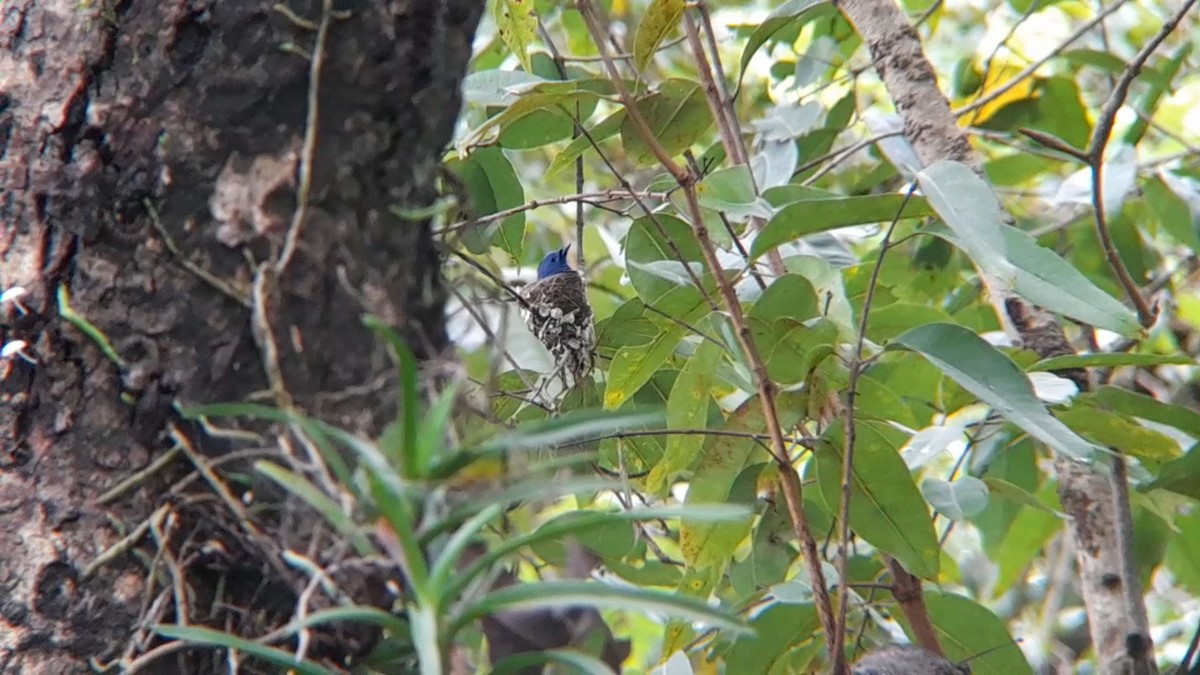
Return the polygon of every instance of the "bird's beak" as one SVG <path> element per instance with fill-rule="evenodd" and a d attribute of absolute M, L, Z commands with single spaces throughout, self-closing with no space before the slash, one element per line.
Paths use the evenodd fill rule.
<path fill-rule="evenodd" d="M 566 256 L 570 248 L 571 244 L 568 243 L 562 250 L 564 257 Z"/>

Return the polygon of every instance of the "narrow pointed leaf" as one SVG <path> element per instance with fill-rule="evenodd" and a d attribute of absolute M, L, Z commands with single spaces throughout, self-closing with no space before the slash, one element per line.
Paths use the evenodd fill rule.
<path fill-rule="evenodd" d="M 304 675 L 333 675 L 334 672 L 308 660 L 299 661 L 294 654 L 284 650 L 268 646 L 230 634 L 207 628 L 197 626 L 163 625 L 153 625 L 154 632 L 164 637 L 176 639 L 195 645 L 234 649 L 285 669 Z"/>
<path fill-rule="evenodd" d="M 1076 434 L 1051 414 L 1036 396 L 1028 378 L 1012 360 L 971 331 L 958 325 L 941 323 L 927 325 L 908 331 L 889 344 L 889 349 L 903 348 L 918 352 L 964 388 L 995 409 L 1002 417 L 1060 453 L 1076 459 L 1089 459 L 1098 448 Z"/>
<path fill-rule="evenodd" d="M 923 197 L 912 196 L 905 205 L 905 196 L 901 194 L 873 195 L 841 197 L 817 197 L 791 202 L 781 207 L 771 218 L 754 240 L 750 252 L 752 258 L 757 258 L 782 244 L 796 240 L 808 235 L 844 227 L 876 223 L 887 223 L 896 218 L 918 218 L 931 215 L 934 211 Z"/>
<path fill-rule="evenodd" d="M 597 583 L 578 581 L 559 581 L 516 585 L 494 591 L 467 609 L 452 625 L 451 635 L 472 621 L 486 615 L 509 610 L 539 607 L 558 607 L 591 606 L 601 609 L 612 609 L 645 615 L 659 613 L 703 623 L 718 629 L 736 634 L 749 631 L 741 620 L 727 612 L 711 607 L 704 601 L 672 593 L 645 589 L 612 587 Z"/>
<path fill-rule="evenodd" d="M 897 449 L 903 440 L 896 430 L 864 422 L 856 425 L 856 439 L 851 479 L 850 525 L 855 533 L 873 546 L 892 555 L 914 574 L 927 579 L 937 579 L 940 562 L 940 551 L 928 508 Z M 842 493 L 841 486 L 844 440 L 844 428 L 840 422 L 830 430 L 828 445 L 816 453 L 816 473 L 821 495 L 831 513 L 838 513 Z"/>

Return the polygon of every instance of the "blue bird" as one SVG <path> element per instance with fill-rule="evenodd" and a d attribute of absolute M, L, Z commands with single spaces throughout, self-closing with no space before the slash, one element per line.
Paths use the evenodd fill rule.
<path fill-rule="evenodd" d="M 595 335 L 592 320 L 592 310 L 586 296 L 586 289 L 582 276 L 569 265 L 567 257 L 570 245 L 548 253 L 539 264 L 537 272 L 538 280 L 524 287 L 520 293 L 525 302 L 522 313 L 525 324 L 553 356 L 556 364 L 556 374 L 577 384 L 591 372 L 594 364 Z"/>
<path fill-rule="evenodd" d="M 538 281 L 557 274 L 574 272 L 567 262 L 567 254 L 570 246 L 569 244 L 562 249 L 548 253 L 543 259 L 539 265 L 537 271 L 537 275 Z"/>

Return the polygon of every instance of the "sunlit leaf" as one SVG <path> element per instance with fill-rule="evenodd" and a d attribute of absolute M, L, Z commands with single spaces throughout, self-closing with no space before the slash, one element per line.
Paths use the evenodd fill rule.
<path fill-rule="evenodd" d="M 1011 284 L 1016 273 L 1010 260 L 1017 258 L 1008 252 L 1002 230 L 1006 228 L 1003 212 L 991 188 L 969 168 L 961 163 L 949 161 L 938 161 L 917 174 L 918 181 L 931 206 L 956 235 L 958 245 L 983 271 Z"/>
<path fill-rule="evenodd" d="M 706 440 L 702 457 L 691 480 L 685 503 L 690 506 L 711 503 L 724 503 L 737 499 L 752 503 L 756 490 L 755 483 L 742 484 L 746 494 L 734 495 L 735 487 L 747 468 L 766 459 L 764 442 L 755 440 L 753 434 L 760 434 L 766 426 L 761 403 L 757 397 L 750 397 L 729 417 L 724 430 L 728 435 L 713 436 Z M 682 523 L 679 540 L 683 555 L 692 566 L 705 567 L 728 558 L 736 546 L 749 534 L 751 521 L 724 523 L 699 522 L 685 518 Z M 803 412 L 795 395 L 780 396 L 777 407 L 782 428 L 790 428 Z"/>
<path fill-rule="evenodd" d="M 1165 434 L 1148 428 L 1117 413 L 1090 405 L 1084 400 L 1069 408 L 1058 412 L 1057 417 L 1083 437 L 1103 446 L 1114 448 L 1126 454 L 1148 460 L 1165 461 L 1181 456 L 1182 451 L 1177 442 Z"/>
<path fill-rule="evenodd" d="M 668 429 L 700 431 L 707 426 L 711 390 L 716 369 L 722 350 L 718 344 L 703 340 L 682 369 L 671 390 L 667 405 Z M 687 468 L 697 459 L 706 437 L 698 433 L 668 435 L 663 458 L 653 468 L 647 478 L 647 489 L 654 494 L 662 491 L 678 472 Z"/>

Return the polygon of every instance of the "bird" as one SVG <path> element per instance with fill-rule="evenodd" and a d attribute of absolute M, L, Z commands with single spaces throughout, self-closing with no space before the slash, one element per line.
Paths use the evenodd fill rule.
<path fill-rule="evenodd" d="M 570 267 L 567 259 L 570 243 L 561 249 L 549 252 L 538 265 L 537 280 L 521 288 L 522 306 L 522 317 L 526 326 L 550 352 L 555 362 L 555 374 L 563 378 L 564 385 L 568 385 L 567 375 L 576 386 L 589 375 L 594 365 L 595 333 L 593 323 L 593 313 L 587 298 L 584 281 L 580 273 Z"/>

